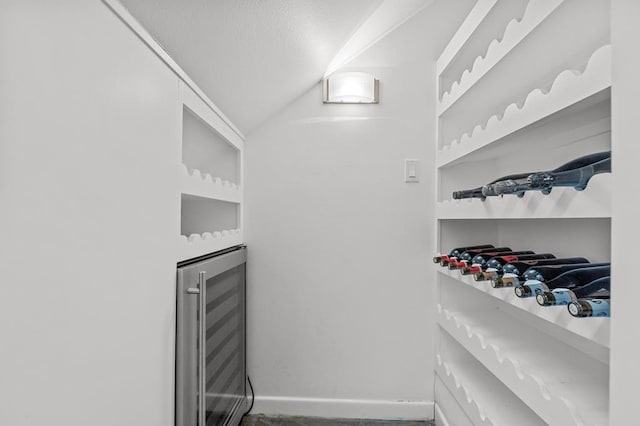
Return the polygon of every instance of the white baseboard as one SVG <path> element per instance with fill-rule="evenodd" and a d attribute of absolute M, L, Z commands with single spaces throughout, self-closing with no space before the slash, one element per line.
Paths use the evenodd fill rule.
<path fill-rule="evenodd" d="M 441 409 L 437 403 L 436 403 L 434 408 L 435 418 L 435 422 L 436 426 L 449 426 L 449 423 L 444 413 Z"/>
<path fill-rule="evenodd" d="M 331 418 L 356 418 L 398 420 L 434 420 L 434 401 L 397 401 L 375 400 L 340 399 L 282 397 L 256 396 L 251 414 L 322 417 Z"/>

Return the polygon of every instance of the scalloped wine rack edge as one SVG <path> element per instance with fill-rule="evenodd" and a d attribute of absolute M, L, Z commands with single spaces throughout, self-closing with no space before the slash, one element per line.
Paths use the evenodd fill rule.
<path fill-rule="evenodd" d="M 549 387 L 544 381 L 537 377 L 524 371 L 517 360 L 512 359 L 501 350 L 497 345 L 492 343 L 482 335 L 451 312 L 438 304 L 437 312 L 441 326 L 489 370 L 515 393 L 519 395 L 528 395 L 527 404 L 540 416 L 546 421 L 553 419 L 555 424 L 570 425 L 585 425 L 590 423 L 585 421 L 574 404 L 562 397 L 555 395 L 554 389 Z"/>
<path fill-rule="evenodd" d="M 442 359 L 441 354 L 436 354 L 437 365 L 441 371 L 441 375 L 444 383 L 444 380 L 452 382 L 453 388 L 448 385 L 450 392 L 454 392 L 458 393 L 460 397 L 456 398 L 458 402 L 462 401 L 466 401 L 468 408 L 473 414 L 473 416 L 481 421 L 481 425 L 493 426 L 493 423 L 486 414 L 484 410 L 480 405 L 473 397 L 472 392 L 465 386 L 461 383 L 456 374 L 452 372 L 449 366 Z"/>
<path fill-rule="evenodd" d="M 182 193 L 200 196 L 205 196 L 232 202 L 240 202 L 241 194 L 241 190 L 240 186 L 236 184 L 218 177 L 214 177 L 210 174 L 201 172 L 199 169 L 189 169 L 186 165 L 182 164 L 180 168 L 180 174 L 182 182 L 181 189 Z"/>
<path fill-rule="evenodd" d="M 513 19 L 506 25 L 504 33 L 500 39 L 494 39 L 490 42 L 485 54 L 477 57 L 470 68 L 464 70 L 459 79 L 453 82 L 448 90 L 442 94 L 440 102 L 440 113 L 442 113 L 473 84 L 499 61 L 515 46 L 519 43 L 565 0 L 544 1 L 530 0 L 521 19 Z"/>
<path fill-rule="evenodd" d="M 582 73 L 575 70 L 566 70 L 557 75 L 547 91 L 537 88 L 528 93 L 521 105 L 512 102 L 500 116 L 492 115 L 484 125 L 476 125 L 470 134 L 466 133 L 442 148 L 438 153 L 438 157 L 442 157 L 438 162 L 440 167 L 464 155 L 525 127 L 549 115 L 575 103 L 611 86 L 611 45 L 607 44 L 596 50 L 589 59 Z"/>
<path fill-rule="evenodd" d="M 227 230 L 212 232 L 205 232 L 201 234 L 190 234 L 189 236 L 181 235 L 178 236 L 178 256 L 180 260 L 188 259 L 241 244 L 242 244 L 242 233 L 240 229 Z"/>

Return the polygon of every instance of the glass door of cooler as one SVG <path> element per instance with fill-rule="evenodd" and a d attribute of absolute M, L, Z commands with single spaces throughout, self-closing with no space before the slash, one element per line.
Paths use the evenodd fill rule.
<path fill-rule="evenodd" d="M 237 425 L 241 419 L 246 402 L 245 300 L 246 248 L 240 247 L 232 251 L 207 259 L 179 267 L 177 281 L 176 391 L 176 426 L 202 426 Z"/>

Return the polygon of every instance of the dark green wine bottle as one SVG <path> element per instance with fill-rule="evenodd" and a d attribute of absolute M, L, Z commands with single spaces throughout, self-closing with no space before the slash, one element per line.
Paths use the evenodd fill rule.
<path fill-rule="evenodd" d="M 568 258 L 561 258 L 534 260 L 511 263 L 505 264 L 502 269 L 502 276 L 492 279 L 492 286 L 495 288 L 510 287 L 516 287 L 522 285 L 528 279 L 535 279 L 524 276 L 524 273 L 534 268 L 545 268 L 552 267 L 561 268 L 561 266 L 579 264 L 590 265 L 589 260 L 583 257 L 572 257 Z M 558 272 L 554 277 L 560 274 Z M 552 277 L 547 278 L 551 279 Z"/>
<path fill-rule="evenodd" d="M 549 194 L 553 187 L 572 187 L 580 191 L 585 189 L 590 179 L 597 174 L 611 172 L 611 151 L 604 151 L 583 156 L 566 163 L 554 170 L 531 173 L 525 178 L 519 177 L 495 181 L 482 187 L 482 195 L 486 197 L 508 194 L 516 194 L 522 197 L 526 191 L 538 190 L 545 194 Z"/>
<path fill-rule="evenodd" d="M 459 269 L 469 264 L 472 258 L 477 254 L 486 253 L 490 252 L 495 254 L 503 252 L 512 252 L 513 250 L 509 247 L 492 247 L 494 248 L 477 249 L 473 249 L 462 252 L 455 261 L 449 261 L 447 267 L 450 269 Z"/>
<path fill-rule="evenodd" d="M 477 281 L 489 280 L 497 277 L 501 275 L 502 268 L 505 264 L 521 261 L 533 260 L 552 259 L 556 257 L 551 253 L 545 253 L 537 254 L 532 254 L 513 255 L 497 256 L 491 258 L 483 265 L 473 265 L 467 268 L 469 272 L 474 274 L 474 279 Z M 464 275 L 464 267 L 462 272 Z"/>
<path fill-rule="evenodd" d="M 545 282 L 534 280 L 525 281 L 524 285 L 515 288 L 516 295 L 521 298 L 534 297 L 540 294 L 547 293 L 556 288 L 573 289 L 589 283 L 596 279 L 608 276 L 610 275 L 610 264 L 603 266 L 598 266 L 574 269 L 563 273 L 552 279 Z"/>

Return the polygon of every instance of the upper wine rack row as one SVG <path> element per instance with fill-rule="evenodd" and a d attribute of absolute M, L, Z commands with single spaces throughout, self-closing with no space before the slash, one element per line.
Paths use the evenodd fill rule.
<path fill-rule="evenodd" d="M 450 165 L 482 148 L 486 148 L 517 132 L 525 130 L 533 132 L 544 132 L 544 125 L 559 120 L 566 122 L 580 120 L 586 108 L 601 109 L 600 116 L 610 115 L 608 102 L 602 102 L 610 98 L 611 76 L 611 45 L 604 45 L 594 52 L 582 72 L 572 69 L 563 71 L 556 77 L 548 88 L 537 88 L 528 93 L 521 103 L 511 103 L 499 114 L 492 115 L 485 123 L 476 126 L 469 132 L 463 134 L 438 150 L 437 167 Z M 557 140 L 553 144 L 557 146 Z"/>
<path fill-rule="evenodd" d="M 447 165 L 481 148 L 556 115 L 566 114 L 565 110 L 581 103 L 596 103 L 608 97 L 608 89 L 611 85 L 608 7 L 607 0 L 517 0 L 511 1 L 479 0 L 437 62 L 438 100 L 438 168 Z M 571 31 L 567 30 L 566 22 L 572 22 Z M 504 33 L 498 34 L 496 28 L 504 28 Z M 574 14 L 577 8 L 581 14 Z"/>
<path fill-rule="evenodd" d="M 507 2 L 494 0 L 479 0 L 443 52 L 436 63 L 439 86 L 438 116 L 442 116 L 468 92 L 489 75 L 494 68 L 517 70 L 518 78 L 511 79 L 523 81 L 521 73 L 536 72 L 536 68 L 525 67 L 524 64 L 535 64 L 542 60 L 547 68 L 552 63 L 561 70 L 575 64 L 576 58 L 589 53 L 608 42 L 609 26 L 603 24 L 603 18 L 608 15 L 608 2 L 603 0 L 512 0 Z M 504 28 L 502 35 L 492 32 L 492 28 Z M 566 27 L 567 17 L 573 24 L 570 33 Z M 581 14 L 575 15 L 576 5 L 580 6 Z"/>

